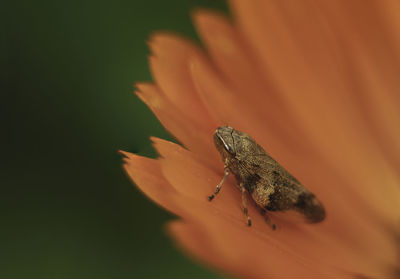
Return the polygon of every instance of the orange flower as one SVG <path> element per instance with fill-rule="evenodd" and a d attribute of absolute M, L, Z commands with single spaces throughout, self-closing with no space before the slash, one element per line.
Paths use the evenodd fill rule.
<path fill-rule="evenodd" d="M 154 201 L 182 218 L 169 224 L 169 232 L 183 248 L 200 260 L 220 270 L 245 278 L 393 278 L 400 275 L 399 261 L 400 179 L 398 170 L 400 165 L 400 14 L 400 2 L 395 0 L 367 1 L 291 1 L 231 0 L 234 22 L 214 12 L 199 10 L 194 13 L 195 25 L 205 45 L 206 52 L 190 41 L 173 34 L 157 33 L 149 40 L 152 51 L 150 62 L 155 84 L 139 83 L 137 94 L 152 110 L 162 123 L 185 147 L 153 137 L 154 145 L 161 156 L 157 161 L 125 152 L 125 169 L 137 186 Z M 278 228 L 272 232 L 252 203 L 248 209 L 254 225 L 247 228 L 241 207 L 241 196 L 230 177 L 217 197 L 211 204 L 207 199 L 223 175 L 223 164 L 213 144 L 212 136 L 216 127 L 227 124 L 252 136 L 267 152 L 296 177 L 322 201 L 327 213 L 327 219 L 315 225 L 292 223 L 277 215 L 271 215 Z"/>

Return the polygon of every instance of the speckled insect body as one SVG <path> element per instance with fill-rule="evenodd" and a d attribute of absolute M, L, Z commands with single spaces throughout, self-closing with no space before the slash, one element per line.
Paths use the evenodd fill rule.
<path fill-rule="evenodd" d="M 228 126 L 224 126 L 217 129 L 214 134 L 214 142 L 216 147 L 220 153 L 225 167 L 225 174 L 222 180 L 217 186 L 215 193 L 209 197 L 210 201 L 218 194 L 225 179 L 231 173 L 234 175 L 238 186 L 242 193 L 243 208 L 246 216 L 248 225 L 251 226 L 251 220 L 248 214 L 246 202 L 247 201 L 246 192 L 248 192 L 263 214 L 269 211 L 281 211 L 294 210 L 304 216 L 306 221 L 310 223 L 318 223 L 325 219 L 325 211 L 322 205 L 315 196 L 265 152 L 263 148 L 259 145 L 248 135 L 242 132 L 236 130 Z M 265 215 L 267 223 L 275 230 L 275 226 L 270 220 L 267 215 Z"/>

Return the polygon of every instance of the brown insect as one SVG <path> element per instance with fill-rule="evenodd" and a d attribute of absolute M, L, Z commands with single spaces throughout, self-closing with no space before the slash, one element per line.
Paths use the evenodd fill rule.
<path fill-rule="evenodd" d="M 251 220 L 248 214 L 246 192 L 247 191 L 250 196 L 261 210 L 268 224 L 274 229 L 276 228 L 267 215 L 265 211 L 282 211 L 293 210 L 303 215 L 308 223 L 318 223 L 325 219 L 325 212 L 324 208 L 314 195 L 264 151 L 264 149 L 259 145 L 248 135 L 242 132 L 236 130 L 228 126 L 218 127 L 214 134 L 214 143 L 221 155 L 224 165 L 225 172 L 223 178 L 217 186 L 214 194 L 208 197 L 210 202 L 219 192 L 223 183 L 230 173 L 234 175 L 238 186 L 242 194 L 243 210 L 247 218 L 247 224 L 251 227 Z"/>

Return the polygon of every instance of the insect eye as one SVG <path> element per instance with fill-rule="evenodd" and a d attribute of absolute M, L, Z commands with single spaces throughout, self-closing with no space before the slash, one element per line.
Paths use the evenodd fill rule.
<path fill-rule="evenodd" d="M 214 138 L 216 145 L 221 147 L 230 154 L 234 155 L 235 153 L 233 144 L 228 140 L 230 140 L 229 137 L 225 137 L 225 136 L 217 132 L 216 134 L 215 132 Z"/>
<path fill-rule="evenodd" d="M 232 154 L 235 154 L 234 150 L 232 146 L 227 144 L 224 142 L 224 146 L 226 150 L 227 151 Z"/>

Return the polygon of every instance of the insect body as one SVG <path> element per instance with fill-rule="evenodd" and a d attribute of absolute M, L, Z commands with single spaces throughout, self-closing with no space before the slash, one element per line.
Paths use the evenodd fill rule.
<path fill-rule="evenodd" d="M 248 135 L 242 132 L 236 130 L 228 126 L 218 127 L 214 134 L 214 142 L 216 147 L 220 153 L 225 166 L 225 174 L 222 180 L 217 186 L 215 193 L 208 197 L 210 201 L 218 194 L 222 185 L 229 173 L 233 174 L 242 193 L 243 208 L 247 219 L 247 224 L 251 226 L 251 220 L 248 214 L 246 203 L 246 193 L 247 191 L 261 210 L 264 215 L 266 211 L 281 211 L 292 210 L 296 211 L 305 217 L 306 221 L 310 223 L 317 223 L 322 221 L 325 217 L 325 211 L 321 203 L 316 199 L 315 195 L 308 190 L 295 178 L 291 175 L 272 158 Z M 275 230 L 275 226 L 265 214 L 267 223 Z"/>

